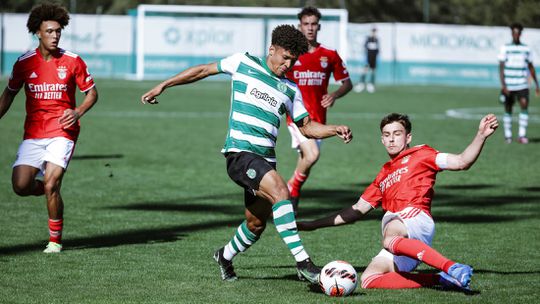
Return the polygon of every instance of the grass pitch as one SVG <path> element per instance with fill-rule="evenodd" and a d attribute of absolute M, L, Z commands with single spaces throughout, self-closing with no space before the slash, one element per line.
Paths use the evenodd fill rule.
<path fill-rule="evenodd" d="M 488 141 L 478 162 L 468 172 L 444 172 L 439 175 L 433 207 L 437 230 L 433 246 L 449 258 L 473 265 L 475 269 L 471 294 L 428 289 L 410 290 L 357 290 L 352 296 L 342 299 L 332 299 L 296 280 L 294 261 L 271 223 L 258 243 L 234 260 L 240 280 L 233 283 L 222 282 L 211 254 L 228 241 L 243 218 L 242 190 L 227 177 L 223 155 L 219 154 L 225 136 L 229 105 L 229 83 L 206 81 L 188 86 L 171 88 L 161 98 L 158 106 L 141 105 L 138 97 L 157 82 L 97 80 L 100 101 L 82 120 L 82 132 L 72 161 L 64 179 L 62 192 L 65 203 L 64 252 L 58 255 L 41 254 L 47 240 L 47 214 L 43 197 L 18 197 L 11 190 L 11 166 L 21 138 L 24 115 L 24 93 L 20 92 L 10 111 L 0 121 L 0 205 L 4 214 L 0 219 L 0 303 L 388 303 L 392 302 L 407 303 L 532 303 L 538 300 L 540 281 L 540 244 L 537 229 L 540 225 L 540 126 L 539 99 L 531 97 L 530 145 L 504 144 L 501 127 Z M 324 141 L 321 158 L 304 188 L 299 217 L 305 219 L 323 216 L 354 203 L 387 159 L 379 134 L 378 123 L 385 114 L 395 111 L 411 114 L 413 124 L 413 144 L 426 143 L 443 152 L 460 153 L 475 135 L 481 113 L 494 112 L 501 118 L 502 108 L 497 101 L 498 89 L 412 87 L 380 87 L 376 94 L 351 93 L 338 101 L 329 113 L 329 122 L 348 124 L 354 132 L 354 141 L 346 146 L 335 138 Z M 380 211 L 374 211 L 364 220 L 351 225 L 301 233 L 306 249 L 319 266 L 337 259 L 349 261 L 361 272 L 380 249 Z M 278 148 L 278 170 L 284 178 L 290 177 L 297 154 L 291 150 L 288 132 L 282 125 Z M 423 265 L 419 271 L 432 271 Z"/>

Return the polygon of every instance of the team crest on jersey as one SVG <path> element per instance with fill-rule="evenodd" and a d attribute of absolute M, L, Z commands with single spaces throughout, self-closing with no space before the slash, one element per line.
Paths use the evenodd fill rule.
<path fill-rule="evenodd" d="M 410 157 L 410 155 L 408 156 L 403 157 L 402 162 L 401 160 L 401 164 L 405 164 L 409 161 Z"/>
<path fill-rule="evenodd" d="M 58 73 L 58 77 L 61 79 L 65 79 L 67 75 L 67 67 L 63 66 L 59 66 L 57 69 Z"/>
<path fill-rule="evenodd" d="M 246 174 L 250 179 L 254 179 L 255 178 L 257 174 L 255 170 L 253 168 L 249 168 L 246 172 Z"/>
<path fill-rule="evenodd" d="M 320 63 L 322 68 L 327 68 L 328 66 L 328 57 L 322 56 L 324 57 L 320 57 Z"/>
<path fill-rule="evenodd" d="M 287 86 L 283 83 L 278 83 L 277 87 L 280 92 L 285 93 L 287 90 Z"/>

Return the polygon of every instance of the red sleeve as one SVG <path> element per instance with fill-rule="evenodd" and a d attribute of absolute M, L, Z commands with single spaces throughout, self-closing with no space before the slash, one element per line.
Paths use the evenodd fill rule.
<path fill-rule="evenodd" d="M 12 90 L 13 91 L 19 91 L 23 85 L 24 83 L 25 78 L 24 77 L 24 73 L 22 72 L 21 63 L 22 62 L 18 61 L 14 64 L 9 80 L 8 85 L 8 89 Z"/>
<path fill-rule="evenodd" d="M 82 92 L 86 92 L 87 91 L 91 88 L 95 86 L 93 79 L 91 75 L 88 70 L 86 63 L 79 57 L 78 56 L 76 60 L 75 77 L 77 85 Z"/>
<path fill-rule="evenodd" d="M 345 64 L 337 52 L 334 52 L 333 69 L 333 74 L 335 81 L 339 82 L 347 79 L 350 77 Z"/>
<path fill-rule="evenodd" d="M 442 170 L 436 163 L 436 158 L 439 151 L 436 150 L 431 147 L 426 145 L 422 150 L 422 154 L 423 162 L 429 169 L 436 171 L 440 171 Z"/>
<path fill-rule="evenodd" d="M 375 180 L 366 188 L 361 196 L 361 198 L 367 202 L 375 208 L 379 207 L 382 203 L 382 193 L 380 190 L 379 185 L 379 181 L 378 183 L 380 172 L 379 174 Z"/>

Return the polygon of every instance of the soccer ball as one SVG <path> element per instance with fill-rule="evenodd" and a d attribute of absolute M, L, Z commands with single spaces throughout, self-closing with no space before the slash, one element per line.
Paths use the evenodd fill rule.
<path fill-rule="evenodd" d="M 319 285 L 323 292 L 328 295 L 334 297 L 340 297 L 349 295 L 356 289 L 358 282 L 357 272 L 352 265 L 344 261 L 333 261 L 327 264 L 322 269 L 319 278 Z"/>

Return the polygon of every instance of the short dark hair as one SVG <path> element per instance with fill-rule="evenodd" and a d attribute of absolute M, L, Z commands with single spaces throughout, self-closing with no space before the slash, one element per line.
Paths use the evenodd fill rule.
<path fill-rule="evenodd" d="M 70 17 L 67 9 L 60 5 L 59 4 L 47 2 L 36 5 L 31 9 L 28 19 L 27 24 L 28 31 L 34 35 L 40 28 L 42 22 L 47 21 L 55 21 L 59 23 L 62 29 L 68 25 Z"/>
<path fill-rule="evenodd" d="M 521 31 L 522 33 L 523 27 L 524 26 L 520 23 L 515 22 L 510 25 L 510 29 L 513 31 L 514 29 L 518 29 L 520 33 Z"/>
<path fill-rule="evenodd" d="M 394 122 L 397 122 L 404 126 L 407 134 L 411 133 L 412 127 L 409 117 L 405 114 L 395 113 L 391 113 L 386 116 L 381 120 L 380 127 L 381 132 L 385 126 Z"/>
<path fill-rule="evenodd" d="M 293 55 L 298 57 L 308 51 L 308 42 L 304 34 L 295 27 L 291 25 L 278 25 L 272 32 L 272 39 L 271 43 L 272 45 L 281 47 L 288 51 Z"/>
<path fill-rule="evenodd" d="M 304 7 L 297 15 L 299 21 L 300 20 L 305 16 L 315 16 L 320 20 L 322 16 L 319 10 L 316 8 L 312 6 L 306 6 L 308 7 Z"/>

